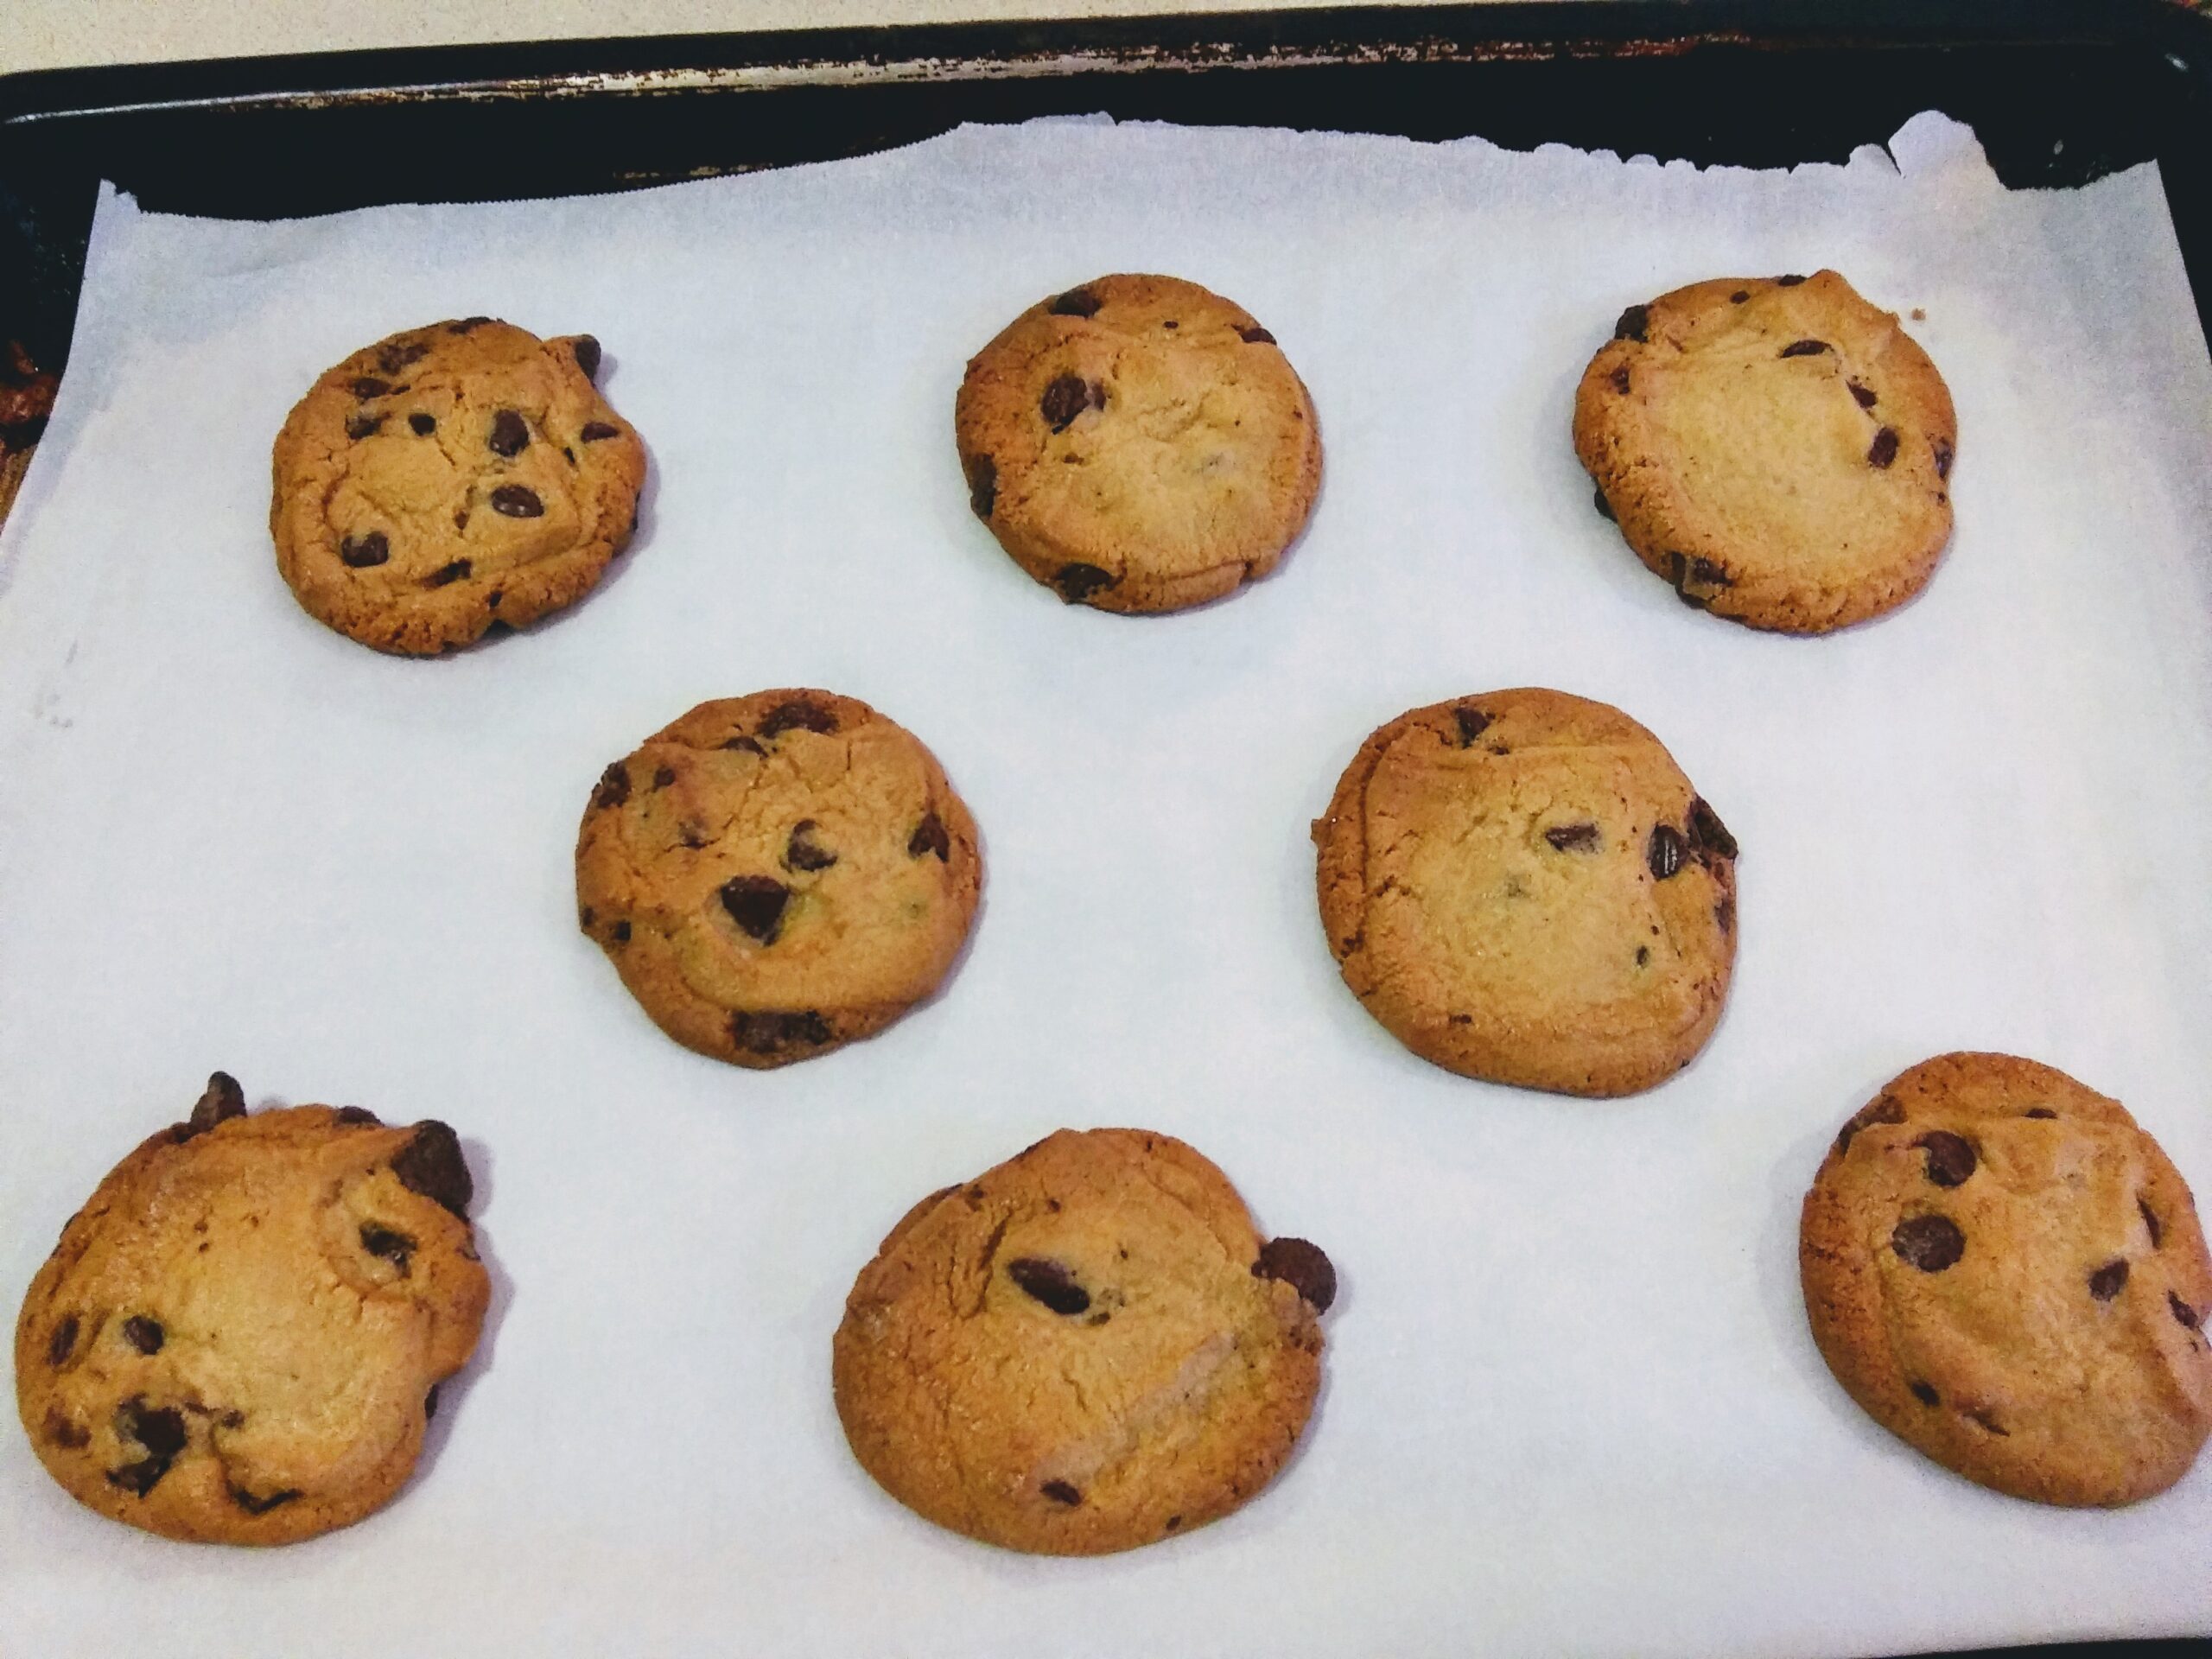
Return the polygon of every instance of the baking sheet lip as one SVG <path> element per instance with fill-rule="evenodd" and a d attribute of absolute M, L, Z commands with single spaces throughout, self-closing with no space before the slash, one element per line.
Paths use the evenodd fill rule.
<path fill-rule="evenodd" d="M 74 119 L 175 111 L 744 92 L 1108 73 L 1387 63 L 1666 56 L 1713 45 L 1789 50 L 1804 47 L 2190 42 L 2212 49 L 2212 15 L 2185 0 L 1939 0 L 1916 6 L 1857 3 L 1844 15 L 1784 0 L 1492 0 L 1491 3 L 1376 5 L 843 29 L 607 37 L 41 70 L 0 77 L 0 131 Z M 516 59 L 554 60 L 545 69 L 515 73 Z M 207 81 L 229 79 L 244 86 L 200 88 Z"/>

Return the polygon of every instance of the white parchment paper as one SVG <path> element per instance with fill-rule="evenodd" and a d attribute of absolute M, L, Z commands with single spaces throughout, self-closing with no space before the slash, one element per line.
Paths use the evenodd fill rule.
<path fill-rule="evenodd" d="M 2002 189 L 1965 130 L 1929 116 L 1848 164 L 1766 174 L 1370 137 L 1068 123 L 977 130 L 867 159 L 606 199 L 386 209 L 276 226 L 188 221 L 102 202 L 70 373 L 0 558 L 0 1312 L 107 1167 L 226 1067 L 258 1103 L 320 1100 L 456 1124 L 477 1167 L 494 1313 L 412 1486 L 355 1529 L 271 1554 L 172 1545 L 99 1520 L 58 1491 L 12 1430 L 0 1433 L 0 1649 L 14 1656 L 1806 1654 L 2212 1629 L 2212 1465 L 2127 1512 L 2061 1513 L 1977 1490 L 1875 1429 L 1830 1381 L 1807 1334 L 1794 1267 L 1797 1203 L 1839 1122 L 1904 1065 L 1955 1046 L 2034 1055 L 2124 1099 L 2200 1185 L 2211 1182 L 2212 663 L 2207 660 L 2212 374 L 2154 170 L 2049 194 Z M 936 1531 L 880 1494 L 847 1454 L 828 1397 L 829 1341 L 851 1278 L 906 1206 L 1062 1124 L 1163 1128 L 1219 1161 L 1269 1230 L 1319 1240 L 1342 1269 L 1320 1410 L 1277 1485 L 1224 1524 L 1118 1559 L 1026 1560 Z M 1307 825 L 1363 736 L 1412 704 L 1526 683 L 1611 700 L 1655 729 L 1741 840 L 1741 953 L 1731 1007 L 1702 1059 L 1642 1098 L 1579 1103 L 1459 1080 L 1402 1051 L 1342 988 L 1314 917 Z M 661 1038 L 575 925 L 570 849 L 602 766 L 697 700 L 790 683 L 864 696 L 931 743 L 983 826 L 988 892 L 969 955 L 945 995 L 877 1040 L 771 1075 L 710 1063 Z M 1622 307 L 1692 279 L 1827 266 L 1901 313 L 1946 373 L 1961 416 L 1955 545 L 1919 602 L 1836 639 L 1768 638 L 1683 608 L 1594 512 L 1567 439 L 1573 385 Z M 653 454 L 641 539 L 595 596 L 537 631 L 435 662 L 380 658 L 310 621 L 276 575 L 266 530 L 270 439 L 321 368 L 394 328 L 479 311 L 606 342 L 602 383 Z M 1309 535 L 1272 580 L 1197 613 L 1139 620 L 1065 607 L 1017 570 L 968 513 L 950 423 L 964 358 L 1037 296 L 1119 270 L 1174 271 L 1238 298 L 1277 334 L 1319 407 L 1329 474 Z"/>

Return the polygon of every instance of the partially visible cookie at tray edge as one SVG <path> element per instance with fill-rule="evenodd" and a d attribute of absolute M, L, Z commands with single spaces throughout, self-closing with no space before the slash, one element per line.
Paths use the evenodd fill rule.
<path fill-rule="evenodd" d="M 474 1184 L 453 1130 L 435 1121 L 389 1128 L 363 1109 L 306 1106 L 248 1114 L 237 1083 L 218 1072 L 188 1120 L 149 1137 L 103 1179 L 28 1288 L 16 1332 L 18 1411 L 39 1459 L 63 1489 L 94 1511 L 148 1531 L 189 1541 L 282 1545 L 351 1524 L 387 1503 L 414 1469 L 439 1384 L 468 1361 L 481 1328 L 490 1291 L 467 1214 Z"/>
<path fill-rule="evenodd" d="M 647 462 L 642 441 L 595 389 L 601 347 L 589 334 L 543 340 L 496 319 L 470 318 L 404 331 L 354 353 L 324 373 L 289 416 L 274 447 L 271 526 L 279 570 L 308 613 L 349 637 L 387 652 L 425 656 L 475 640 L 496 626 L 520 627 L 571 604 L 590 590 L 632 534 Z"/>

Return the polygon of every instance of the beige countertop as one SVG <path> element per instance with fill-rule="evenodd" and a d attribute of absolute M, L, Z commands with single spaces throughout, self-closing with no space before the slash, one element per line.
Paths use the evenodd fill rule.
<path fill-rule="evenodd" d="M 622 8 L 575 0 L 4 0 L 5 26 L 0 28 L 0 73 L 52 67 L 471 42 L 1029 18 L 1122 16 L 1251 9 L 1262 0 L 658 0 L 655 4 Z M 1269 0 L 1276 7 L 1342 3 L 1344 0 Z"/>

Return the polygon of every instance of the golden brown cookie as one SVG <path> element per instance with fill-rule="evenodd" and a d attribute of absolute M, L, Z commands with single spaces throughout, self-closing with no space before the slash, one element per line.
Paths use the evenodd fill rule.
<path fill-rule="evenodd" d="M 594 389 L 601 348 L 588 334 L 544 340 L 506 323 L 478 317 L 405 331 L 355 353 L 324 374 L 292 411 L 275 444 L 271 525 L 280 572 L 309 613 L 351 638 L 388 652 L 427 655 L 478 639 L 496 623 L 520 627 L 588 594 L 633 531 L 646 463 L 643 443 Z"/>
<path fill-rule="evenodd" d="M 701 704 L 603 772 L 585 812 L 575 856 L 580 925 L 606 951 L 633 995 L 668 1035 L 705 1055 L 760 1069 L 811 1058 L 883 1028 L 938 988 L 961 951 L 978 899 L 982 868 L 974 822 L 931 753 L 906 730 L 859 701 L 818 690 L 779 690 Z"/>
<path fill-rule="evenodd" d="M 1413 709 L 1373 733 L 1342 775 L 1325 816 L 1313 824 L 1321 921 L 1346 982 L 1376 1019 L 1416 1053 L 1462 1075 L 1586 1096 L 1625 1095 L 1649 1087 L 1688 1064 L 1710 1037 L 1727 993 L 1735 951 L 1735 841 L 1653 735 L 1615 708 L 1554 691 L 1515 689 Z"/>
<path fill-rule="evenodd" d="M 452 1129 L 436 1122 L 387 1128 L 364 1109 L 306 1106 L 248 1116 L 237 1083 L 218 1072 L 188 1119 L 145 1141 L 103 1181 L 31 1283 L 16 1327 L 15 1358 L 20 1415 L 41 1462 L 72 1497 L 104 1515 L 175 1539 L 250 1544 L 289 1543 L 353 1523 L 387 1503 L 413 1470 L 438 1385 L 471 1357 L 490 1293 L 466 1214 L 473 1184 Z"/>
<path fill-rule="evenodd" d="M 1306 524 L 1319 486 L 1322 452 L 1313 402 L 1271 334 L 1235 303 L 1176 277 L 1118 274 L 1098 278 L 1029 308 L 970 361 L 956 402 L 956 437 L 974 509 L 1023 569 L 1070 601 L 1122 613 L 1171 611 L 1205 602 L 1269 573 Z"/>
<path fill-rule="evenodd" d="M 832 1348 L 836 1407 L 856 1459 L 893 1497 L 937 1524 L 1008 1548 L 1054 1554 L 1100 1554 L 1154 1541 L 1226 1516 L 1265 1486 L 1289 1456 L 1313 1409 L 1323 1343 L 1317 1319 L 1335 1296 L 1336 1274 L 1325 1254 L 1302 1239 L 1261 1240 L 1237 1192 L 1217 1168 L 1180 1141 L 1142 1130 L 1060 1131 L 967 1184 L 931 1194 L 896 1225 L 855 1284 Z"/>
<path fill-rule="evenodd" d="M 1942 1465 L 1999 1491 L 2056 1504 L 2119 1506 L 2164 1491 L 2189 1469 L 2212 1427 L 2212 1354 L 2201 1325 L 2212 1303 L 2212 1267 L 2190 1190 L 2160 1148 L 2120 1105 L 2049 1066 L 1997 1053 L 1950 1053 L 1921 1063 L 1895 1079 L 1844 1125 L 1803 1202 L 1800 1271 L 1811 1329 L 1826 1362 L 1851 1397 L 1879 1423 Z"/>
<path fill-rule="evenodd" d="M 1810 277 L 1721 279 L 1695 283 L 1628 309 L 1581 378 L 1573 430 L 1577 454 L 1597 484 L 1599 504 L 1643 562 L 1672 584 L 1685 603 L 1759 627 L 1793 632 L 1825 632 L 1883 613 L 1912 597 L 1928 581 L 1951 533 L 1948 478 L 1958 438 L 1950 395 L 1931 361 L 1891 315 L 1866 302 L 1839 274 L 1825 270 Z"/>

